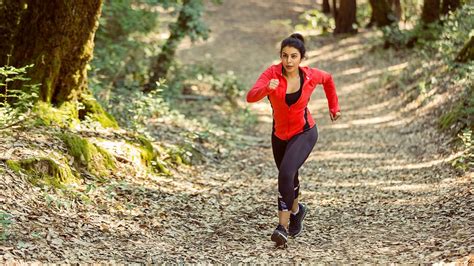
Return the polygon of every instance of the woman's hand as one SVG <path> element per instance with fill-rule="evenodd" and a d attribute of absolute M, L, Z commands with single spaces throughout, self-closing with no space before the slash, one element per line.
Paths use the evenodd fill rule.
<path fill-rule="evenodd" d="M 330 117 L 333 122 L 337 120 L 341 115 L 341 112 L 337 112 L 337 113 L 333 115 L 334 114 L 330 113 Z"/>
<path fill-rule="evenodd" d="M 279 84 L 279 80 L 277 79 L 271 79 L 269 83 L 268 88 L 273 89 L 271 90 L 275 90 L 276 88 Z"/>

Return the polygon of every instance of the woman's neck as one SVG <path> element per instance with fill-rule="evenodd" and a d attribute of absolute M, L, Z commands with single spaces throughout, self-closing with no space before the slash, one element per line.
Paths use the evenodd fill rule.
<path fill-rule="evenodd" d="M 294 71 L 290 73 L 288 73 L 285 69 L 283 75 L 287 78 L 291 79 L 299 77 L 299 71 L 297 70 L 298 71 Z"/>

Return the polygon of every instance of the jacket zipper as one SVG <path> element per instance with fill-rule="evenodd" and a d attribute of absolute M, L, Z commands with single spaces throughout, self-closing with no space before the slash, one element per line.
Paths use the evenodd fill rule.
<path fill-rule="evenodd" d="M 285 105 L 288 107 L 287 120 L 286 118 L 287 122 L 286 139 L 288 140 L 290 136 L 289 130 L 290 128 L 290 116 L 291 106 L 288 106 L 285 99 L 284 100 Z M 294 105 L 296 105 L 301 99 L 303 95 L 303 93 L 304 85 L 308 82 L 306 81 L 310 79 L 309 78 L 306 74 L 301 87 L 301 95 L 295 103 Z M 277 73 L 284 78 L 286 82 L 285 91 L 285 96 L 286 98 L 286 94 L 288 83 L 287 79 L 281 73 Z M 304 71 L 303 71 L 304 75 L 305 74 Z"/>

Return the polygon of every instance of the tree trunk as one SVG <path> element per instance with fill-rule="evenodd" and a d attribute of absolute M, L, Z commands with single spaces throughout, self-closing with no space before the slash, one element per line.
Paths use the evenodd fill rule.
<path fill-rule="evenodd" d="M 337 20 L 338 14 L 337 0 L 333 0 L 333 16 L 335 21 Z"/>
<path fill-rule="evenodd" d="M 152 91 L 155 87 L 155 83 L 161 78 L 167 77 L 166 75 L 173 62 L 177 48 L 182 39 L 192 31 L 196 31 L 194 23 L 197 21 L 196 14 L 201 8 L 202 3 L 198 0 L 183 0 L 182 7 L 179 13 L 177 21 L 170 25 L 170 35 L 163 47 L 159 55 L 152 60 L 152 64 L 149 82 L 143 91 Z"/>
<path fill-rule="evenodd" d="M 322 8 L 322 12 L 325 14 L 327 14 L 331 13 L 330 7 L 329 0 L 323 0 Z"/>
<path fill-rule="evenodd" d="M 381 27 L 389 25 L 395 22 L 394 16 L 387 0 L 369 0 L 372 10 L 372 14 L 374 22 L 378 27 Z"/>
<path fill-rule="evenodd" d="M 40 100 L 57 106 L 70 101 L 78 101 L 83 103 L 85 107 L 78 115 L 92 114 L 101 116 L 105 114 L 108 125 L 116 124 L 112 117 L 105 113 L 93 98 L 87 84 L 87 65 L 93 55 L 93 41 L 101 10 L 102 0 L 51 0 L 47 1 L 41 0 L 26 0 L 20 5 L 11 4 L 16 0 L 5 0 L 0 2 L 3 13 L 7 12 L 10 16 L 5 19 L 16 19 L 9 22 L 0 19 L 1 27 L 15 25 L 10 32 L 2 31 L 2 35 L 9 35 L 8 42 L 2 41 L 0 55 L 11 54 L 9 65 L 16 67 L 21 67 L 31 64 L 35 65 L 28 70 L 27 77 L 31 79 L 27 84 L 40 84 Z M 9 88 L 21 89 L 24 84 L 12 84 Z M 3 55 L 1 63 L 7 64 Z"/>
<path fill-rule="evenodd" d="M 470 40 L 467 42 L 458 54 L 456 58 L 456 61 L 461 62 L 465 62 L 469 61 L 474 60 L 474 36 L 471 36 Z"/>
<path fill-rule="evenodd" d="M 439 20 L 440 12 L 440 0 L 424 0 L 421 19 L 425 24 L 427 24 L 435 22 Z"/>
<path fill-rule="evenodd" d="M 94 34 L 97 27 L 101 8 L 101 0 L 76 0 L 72 3 L 68 0 L 53 0 L 49 1 L 35 0 L 26 0 L 27 8 L 21 11 L 21 15 L 17 30 L 13 35 L 10 47 L 2 47 L 1 55 L 11 52 L 10 65 L 19 67 L 31 64 L 36 65 L 29 71 L 28 76 L 33 84 L 41 83 L 40 96 L 41 100 L 60 104 L 65 101 L 80 99 L 80 93 L 88 91 L 86 66 L 92 56 Z"/>
<path fill-rule="evenodd" d="M 442 5 L 441 13 L 444 15 L 448 13 L 449 11 L 453 11 L 459 7 L 461 6 L 460 0 L 443 0 Z"/>
<path fill-rule="evenodd" d="M 353 25 L 357 24 L 356 15 L 356 0 L 344 0 L 340 2 L 340 4 L 338 13 L 338 17 L 336 19 L 336 28 L 334 32 L 334 34 L 348 33 L 357 33 L 357 28 Z"/>

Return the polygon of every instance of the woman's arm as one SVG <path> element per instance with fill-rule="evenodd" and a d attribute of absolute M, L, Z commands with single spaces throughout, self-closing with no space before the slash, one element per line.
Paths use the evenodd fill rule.
<path fill-rule="evenodd" d="M 275 90 L 269 87 L 271 78 L 272 71 L 272 67 L 270 67 L 262 73 L 254 85 L 248 93 L 246 98 L 248 103 L 256 102 L 262 99 Z"/>
<path fill-rule="evenodd" d="M 336 93 L 336 90 L 334 82 L 332 77 L 331 74 L 321 70 L 313 68 L 313 73 L 318 77 L 320 77 L 319 83 L 323 85 L 323 88 L 325 92 L 328 103 L 329 110 L 332 117 L 336 116 L 336 113 L 340 112 L 340 109 L 338 101 L 338 97 Z"/>

